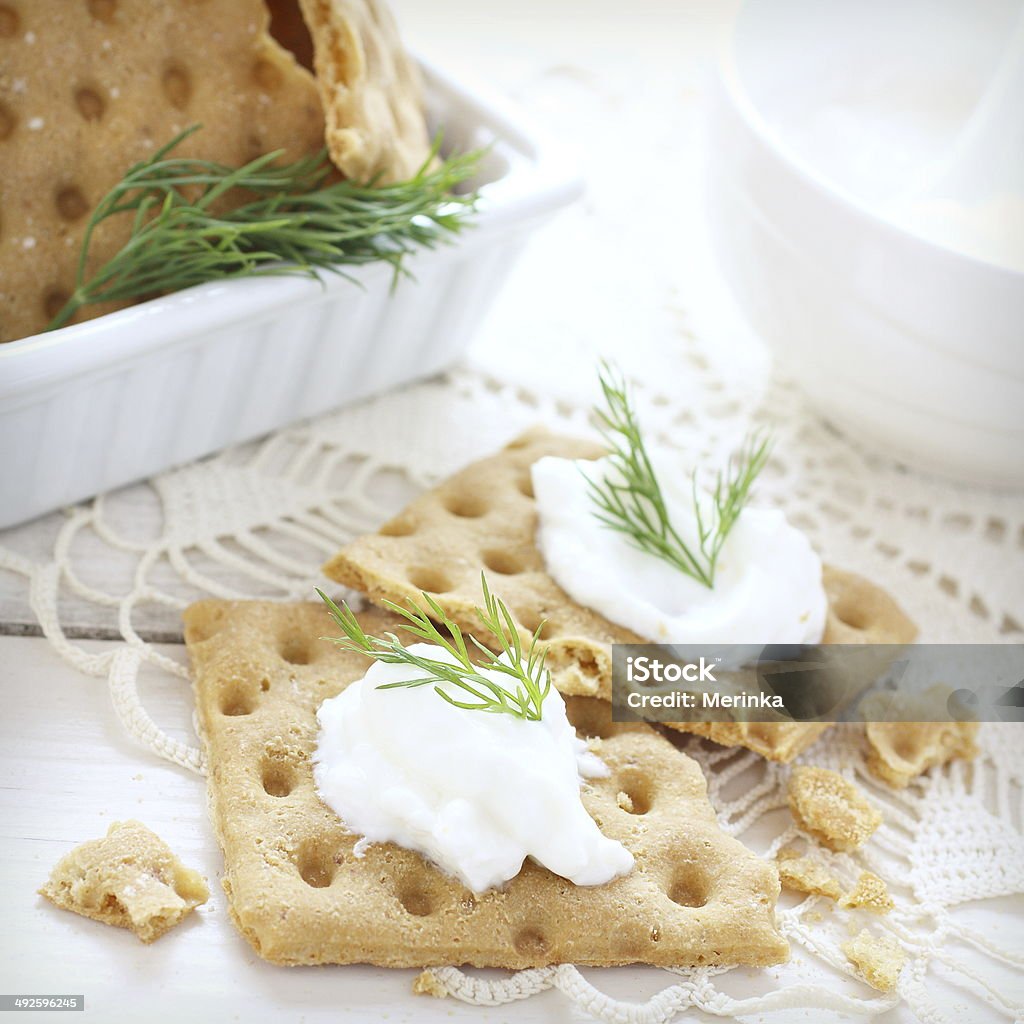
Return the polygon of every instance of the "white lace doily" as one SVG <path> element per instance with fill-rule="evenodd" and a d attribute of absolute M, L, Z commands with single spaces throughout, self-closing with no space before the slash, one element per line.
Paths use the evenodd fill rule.
<path fill-rule="evenodd" d="M 643 418 L 662 443 L 678 448 L 682 464 L 721 459 L 755 421 L 772 424 L 775 454 L 759 483 L 758 500 L 780 505 L 832 564 L 861 573 L 886 587 L 920 626 L 925 641 L 1024 640 L 1024 497 L 923 478 L 859 447 L 814 416 L 793 386 L 743 330 L 722 296 L 701 239 L 697 169 L 686 155 L 694 144 L 696 72 L 657 59 L 641 67 L 610 40 L 586 59 L 569 63 L 543 52 L 532 53 L 529 66 L 495 68 L 529 105 L 589 156 L 590 194 L 534 243 L 463 366 L 447 375 L 307 423 L 71 510 L 43 546 L 21 529 L 0 536 L 0 567 L 25 581 L 33 612 L 54 649 L 85 673 L 106 678 L 124 726 L 148 748 L 195 772 L 205 768 L 194 740 L 166 735 L 141 707 L 136 685 L 141 670 L 188 675 L 184 654 L 155 643 L 180 638 L 179 611 L 198 597 L 308 599 L 322 579 L 317 567 L 341 542 L 377 525 L 422 489 L 538 421 L 568 432 L 586 432 L 597 356 L 614 357 L 635 381 Z M 450 969 L 432 971 L 436 987 L 467 1001 L 493 1006 L 557 986 L 582 1012 L 604 1022 L 667 1022 L 692 1007 L 730 1018 L 783 1009 L 830 1010 L 867 1019 L 902 1002 L 927 1023 L 1019 1019 L 1024 924 L 1010 920 L 1001 933 L 982 933 L 971 922 L 970 901 L 1024 893 L 1024 730 L 1016 726 L 984 726 L 981 758 L 934 771 L 897 794 L 866 776 L 856 728 L 836 728 L 800 759 L 840 769 L 863 784 L 885 812 L 885 825 L 856 855 L 815 854 L 846 884 L 866 867 L 887 879 L 897 904 L 892 914 L 877 918 L 785 894 L 778 913 L 795 952 L 791 963 L 758 976 L 759 995 L 734 996 L 736 971 L 668 971 L 662 991 L 639 1003 L 612 997 L 572 965 L 517 973 L 509 979 Z M 723 828 L 768 856 L 796 835 L 783 796 L 789 768 L 689 739 L 685 747 L 702 763 Z M 856 979 L 842 951 L 851 923 L 894 938 L 909 957 L 895 993 L 881 996 Z M 626 137 L 642 149 L 643 189 L 623 189 L 621 160 L 605 159 L 610 141 Z M 99 653 L 84 648 L 63 627 L 85 618 L 121 642 Z"/>

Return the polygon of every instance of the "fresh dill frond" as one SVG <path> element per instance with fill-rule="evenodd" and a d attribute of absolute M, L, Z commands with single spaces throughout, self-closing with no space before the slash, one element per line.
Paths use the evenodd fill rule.
<path fill-rule="evenodd" d="M 134 165 L 97 205 L 89 220 L 82 242 L 74 291 L 46 329 L 51 330 L 67 324 L 82 307 L 97 303 L 145 298 L 212 281 L 264 275 L 318 275 L 321 270 L 379 262 L 390 264 L 396 279 L 407 273 L 406 258 L 418 248 L 432 248 L 458 235 L 475 209 L 476 194 L 460 195 L 453 190 L 476 172 L 481 152 L 465 153 L 435 164 L 440 141 L 436 140 L 428 159 L 410 180 L 386 185 L 331 181 L 333 170 L 325 151 L 282 166 L 275 163 L 283 151 L 267 153 L 237 169 L 202 159 L 171 157 L 173 149 L 200 128 L 196 125 L 186 129 L 144 161 Z M 101 223 L 119 216 L 131 217 L 131 237 L 116 254 L 89 276 L 87 270 L 94 233 Z M 225 195 L 235 204 L 226 209 Z"/>
<path fill-rule="evenodd" d="M 594 515 L 606 527 L 623 534 L 633 546 L 657 557 L 709 588 L 713 587 L 720 552 L 748 499 L 752 485 L 766 463 L 770 452 L 770 438 L 758 432 L 750 435 L 724 471 L 719 471 L 707 502 L 702 499 L 695 471 L 690 479 L 698 543 L 687 543 L 672 523 L 659 481 L 652 464 L 625 379 L 605 361 L 598 372 L 605 406 L 595 408 L 599 429 L 609 449 L 608 461 L 613 471 L 601 480 L 588 478 L 588 494 L 594 506 Z"/>
<path fill-rule="evenodd" d="M 368 636 L 345 601 L 340 607 L 318 588 L 317 592 L 345 636 L 327 639 L 345 650 L 357 652 L 384 663 L 410 665 L 424 674 L 413 679 L 379 685 L 378 690 L 433 685 L 436 693 L 450 704 L 463 709 L 506 714 L 529 721 L 541 721 L 543 703 L 551 689 L 550 673 L 545 666 L 546 652 L 538 647 L 542 622 L 525 650 L 508 607 L 490 591 L 484 573 L 480 573 L 484 605 L 475 609 L 482 626 L 500 646 L 499 656 L 471 636 L 467 640 L 460 628 L 428 593 L 421 592 L 425 608 L 411 598 L 405 608 L 390 601 L 384 604 L 405 620 L 399 628 L 422 641 L 441 647 L 455 659 L 455 663 L 418 655 L 405 648 L 394 633 L 385 633 L 382 637 Z M 473 700 L 458 700 L 441 686 L 447 682 Z M 510 680 L 508 688 L 484 675 L 483 671 L 498 673 Z"/>

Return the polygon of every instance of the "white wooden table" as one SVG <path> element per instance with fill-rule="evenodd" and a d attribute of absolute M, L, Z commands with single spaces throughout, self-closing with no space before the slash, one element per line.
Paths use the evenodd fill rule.
<path fill-rule="evenodd" d="M 488 1010 L 411 995 L 413 972 L 352 968 L 275 968 L 259 960 L 230 924 L 219 880 L 223 863 L 206 815 L 204 783 L 141 749 L 126 736 L 113 714 L 102 680 L 82 675 L 58 658 L 43 638 L 28 604 L 25 579 L 0 571 L 0 875 L 4 922 L 0 938 L 0 993 L 84 993 L 87 1019 L 106 1022 L 182 1020 L 207 1021 L 484 1021 L 536 1024 L 575 1019 L 561 995 L 549 992 L 519 1004 Z M 607 89 L 612 103 L 629 91 L 623 63 L 657 67 L 671 80 L 674 68 L 685 69 L 670 103 L 692 104 L 717 33 L 729 19 L 732 3 L 649 0 L 627 5 L 598 0 L 540 0 L 482 5 L 476 0 L 395 1 L 408 40 L 444 66 L 490 81 L 504 91 L 544 97 L 538 78 L 578 79 L 584 88 Z M 136 816 L 162 836 L 187 864 L 199 868 L 211 882 L 211 900 L 179 928 L 148 948 L 131 935 L 57 910 L 35 894 L 56 861 L 76 843 L 103 834 L 111 821 Z M 615 331 L 632 323 L 644 297 L 624 288 L 618 317 L 597 316 L 586 306 L 586 281 L 567 297 L 532 264 L 529 251 L 477 342 L 477 350 L 498 364 L 508 311 L 529 308 L 535 318 L 593 317 L 586 329 Z M 168 678 L 145 684 L 147 706 L 162 725 L 191 742 L 191 704 L 185 683 Z M 62 617 L 69 635 L 93 651 L 109 649 L 119 635 L 109 610 L 71 601 Z M 36 561 L 47 561 L 62 517 L 58 514 L 0 535 L 0 544 Z M 601 973 L 601 986 L 620 998 L 643 998 L 669 983 L 662 972 L 625 969 Z M 174 658 L 183 658 L 179 623 L 173 611 L 146 610 L 140 633 Z M 770 972 L 738 972 L 736 994 L 762 990 L 775 976 Z M 1022 910 L 1012 902 L 981 910 L 980 927 L 1005 928 L 1006 912 Z M 612 85 L 578 70 L 600 66 L 605 59 L 619 69 Z M 807 1013 L 775 1016 L 771 1019 L 819 1021 L 840 1018 Z M 90 577 L 99 583 L 116 570 L 97 560 Z M 630 166 L 618 140 L 610 138 L 608 155 Z M 542 120 L 551 113 L 539 102 L 533 112 Z M 153 512 L 140 498 L 140 521 Z M 613 265 L 620 252 L 596 254 Z M 885 1020 L 909 1020 L 905 1013 L 893 1012 Z M 44 1021 L 57 1015 L 43 1012 L 29 1019 Z"/>

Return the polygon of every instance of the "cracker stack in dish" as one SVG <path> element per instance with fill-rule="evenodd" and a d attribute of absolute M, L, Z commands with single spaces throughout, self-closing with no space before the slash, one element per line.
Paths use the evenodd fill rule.
<path fill-rule="evenodd" d="M 306 5 L 312 17 L 321 83 L 269 34 L 270 16 L 263 0 L 240 0 L 198 4 L 191 0 L 4 0 L 0 12 L 0 343 L 43 331 L 72 290 L 85 227 L 93 208 L 129 168 L 194 124 L 203 126 L 174 152 L 234 166 L 281 148 L 289 161 L 319 151 L 326 139 L 343 172 L 352 177 L 401 177 L 424 161 L 429 150 L 416 70 L 402 48 L 387 11 L 375 0 L 317 0 Z M 88 270 L 96 270 L 128 240 L 130 216 L 102 224 L 94 239 Z M 78 319 L 97 316 L 116 307 L 89 306 Z M 290 5 L 276 0 L 275 17 Z M 301 36 L 301 18 L 290 21 Z"/>
<path fill-rule="evenodd" d="M 370 661 L 319 638 L 332 627 L 323 606 L 204 601 L 186 610 L 185 623 L 201 732 L 208 756 L 210 812 L 225 856 L 224 884 L 236 926 L 262 957 L 280 964 L 367 963 L 398 967 L 464 964 L 521 968 L 557 962 L 604 965 L 638 962 L 666 965 L 709 964 L 771 965 L 787 957 L 787 944 L 775 928 L 774 905 L 779 889 L 776 871 L 719 829 L 698 765 L 645 725 L 614 725 L 604 702 L 580 699 L 569 701 L 570 718 L 582 735 L 601 737 L 597 751 L 612 773 L 583 790 L 584 803 L 606 834 L 624 843 L 637 859 L 633 872 L 599 887 L 578 887 L 530 861 L 503 889 L 476 895 L 414 853 L 391 844 L 375 844 L 357 857 L 355 837 L 315 793 L 312 770 L 319 704 L 365 673 Z M 364 628 L 373 635 L 397 628 L 398 618 L 373 609 L 358 616 Z"/>
<path fill-rule="evenodd" d="M 473 608 L 478 599 L 481 568 L 508 605 L 526 639 L 543 620 L 548 659 L 555 685 L 565 694 L 611 698 L 611 644 L 645 642 L 637 634 L 574 602 L 549 575 L 535 540 L 537 515 L 532 493 L 530 466 L 543 455 L 594 459 L 604 454 L 601 446 L 539 430 L 528 431 L 494 456 L 475 462 L 416 500 L 373 535 L 362 537 L 345 546 L 324 568 L 330 578 L 367 594 L 372 601 L 390 600 L 401 604 L 427 590 L 461 628 L 471 631 L 478 625 Z M 830 600 L 825 643 L 871 643 L 910 642 L 917 630 L 887 593 L 856 575 L 825 567 L 824 584 Z M 694 723 L 671 725 L 730 746 L 741 745 L 773 760 L 790 761 L 829 727 L 820 723 Z"/>

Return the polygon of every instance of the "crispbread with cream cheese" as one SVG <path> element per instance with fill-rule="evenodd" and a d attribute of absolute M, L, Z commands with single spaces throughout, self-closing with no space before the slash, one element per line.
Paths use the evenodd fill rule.
<path fill-rule="evenodd" d="M 573 601 L 548 573 L 535 539 L 537 518 L 530 473 L 531 463 L 546 455 L 580 459 L 600 458 L 604 450 L 595 444 L 534 429 L 516 439 L 495 455 L 475 462 L 414 501 L 377 533 L 359 538 L 344 547 L 323 569 L 330 578 L 363 592 L 374 602 L 419 599 L 421 590 L 430 593 L 454 622 L 467 631 L 476 630 L 481 569 L 487 572 L 492 587 L 503 595 L 525 639 L 542 623 L 554 683 L 565 694 L 611 698 L 611 646 L 615 643 L 643 643 L 644 638 Z M 909 642 L 917 630 L 886 592 L 857 576 L 826 566 L 823 581 L 830 601 L 824 643 L 870 643 Z M 694 722 L 669 726 L 704 736 L 727 746 L 742 745 L 774 760 L 790 761 L 829 727 L 818 722 Z"/>
<path fill-rule="evenodd" d="M 787 956 L 787 944 L 775 928 L 774 906 L 779 890 L 776 870 L 720 830 L 698 765 L 645 725 L 613 725 L 606 702 L 570 698 L 568 714 L 582 735 L 599 737 L 594 747 L 612 773 L 585 786 L 582 801 L 606 834 L 624 843 L 637 859 L 633 872 L 598 887 L 578 887 L 530 861 L 503 889 L 476 895 L 413 852 L 390 844 L 375 844 L 357 856 L 356 838 L 315 793 L 312 770 L 319 704 L 365 673 L 369 662 L 320 638 L 333 627 L 322 605 L 203 601 L 186 610 L 185 623 L 202 738 L 208 755 L 210 812 L 225 856 L 224 884 L 235 924 L 260 955 L 278 964 L 367 963 L 397 967 L 465 964 L 521 968 L 557 962 L 604 965 L 638 962 L 667 965 L 776 963 Z M 396 631 L 399 619 L 375 608 L 358 616 L 366 632 Z"/>

